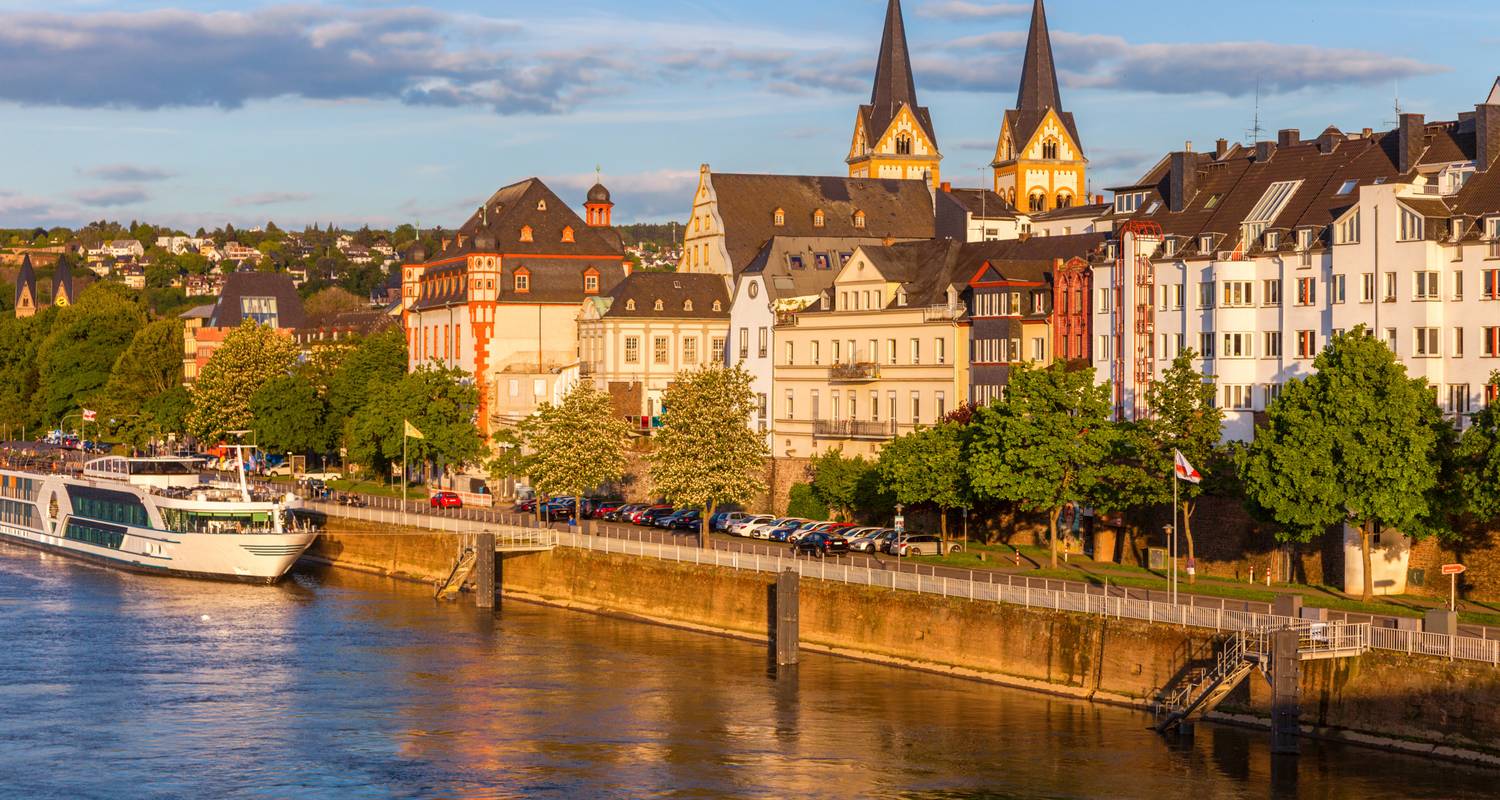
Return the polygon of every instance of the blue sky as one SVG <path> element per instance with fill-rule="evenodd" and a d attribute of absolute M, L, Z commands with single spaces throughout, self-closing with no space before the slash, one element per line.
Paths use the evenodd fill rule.
<path fill-rule="evenodd" d="M 494 188 L 536 174 L 576 205 L 600 166 L 617 202 L 616 221 L 659 221 L 686 215 L 697 170 L 841 174 L 857 104 L 867 101 L 886 0 L 665 0 L 536 2 L 180 3 L 0 0 L 0 120 L 9 156 L 0 180 L 0 226 L 72 224 L 99 218 L 158 221 L 187 228 L 234 222 L 455 225 Z M 1482 100 L 1500 69 L 1500 4 L 1414 4 L 1404 0 L 1264 0 L 1237 6 L 1180 1 L 1050 0 L 1048 8 L 1066 105 L 1078 118 L 1095 190 L 1134 179 L 1167 150 L 1247 138 L 1259 78 L 1262 123 L 1271 139 L 1278 128 L 1389 127 L 1398 83 L 1403 108 L 1448 120 Z M 932 109 L 949 181 L 976 186 L 993 152 L 1001 111 L 1013 104 L 1030 0 L 904 0 L 920 98 Z"/>

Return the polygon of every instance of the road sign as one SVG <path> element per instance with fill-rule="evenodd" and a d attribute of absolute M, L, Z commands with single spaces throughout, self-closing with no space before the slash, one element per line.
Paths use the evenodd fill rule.
<path fill-rule="evenodd" d="M 894 519 L 894 528 L 899 532 L 904 532 L 904 516 L 896 516 Z"/>
<path fill-rule="evenodd" d="M 1465 573 L 1467 569 L 1465 565 L 1461 564 L 1450 564 L 1441 566 L 1441 574 L 1447 576 L 1455 576 Z"/>

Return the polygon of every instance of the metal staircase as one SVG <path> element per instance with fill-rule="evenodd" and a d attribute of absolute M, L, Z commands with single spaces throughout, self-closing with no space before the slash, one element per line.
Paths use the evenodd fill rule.
<path fill-rule="evenodd" d="M 1236 632 L 1225 640 L 1211 669 L 1186 676 L 1181 689 L 1164 695 L 1156 704 L 1157 732 L 1165 732 L 1210 712 L 1257 667 L 1269 678 L 1273 634 L 1280 630 L 1298 630 L 1298 659 L 1302 661 L 1359 656 L 1369 650 L 1370 628 L 1369 624 L 1324 623 L 1305 621 L 1276 628 L 1255 629 Z"/>
<path fill-rule="evenodd" d="M 474 571 L 477 559 L 477 552 L 472 548 L 466 548 L 457 560 L 449 576 L 437 590 L 435 595 L 436 599 L 450 600 L 455 598 Z"/>

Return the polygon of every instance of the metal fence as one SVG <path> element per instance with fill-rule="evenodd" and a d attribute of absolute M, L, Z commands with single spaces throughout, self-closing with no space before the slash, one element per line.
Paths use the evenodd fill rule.
<path fill-rule="evenodd" d="M 791 570 L 804 578 L 1055 611 L 1068 612 L 1230 632 L 1282 629 L 1329 630 L 1332 623 L 1217 607 L 1174 604 L 1101 593 L 1080 592 L 985 581 L 868 567 L 796 556 L 699 547 L 589 535 L 567 530 L 554 532 L 556 545 L 586 550 L 773 574 Z M 496 532 L 497 526 L 538 530 L 530 516 L 487 510 L 469 510 L 468 516 L 410 513 L 380 508 L 354 508 L 313 501 L 309 507 L 326 513 L 390 525 L 401 525 L 455 533 Z M 1500 665 L 1500 641 L 1376 627 L 1369 629 L 1369 646 L 1374 649 Z"/>

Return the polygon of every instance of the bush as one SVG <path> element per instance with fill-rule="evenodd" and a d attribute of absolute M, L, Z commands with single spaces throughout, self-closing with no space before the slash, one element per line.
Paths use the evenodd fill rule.
<path fill-rule="evenodd" d="M 787 512 L 788 516 L 817 520 L 823 520 L 828 518 L 828 508 L 815 497 L 812 487 L 806 483 L 796 483 L 790 488 Z"/>

